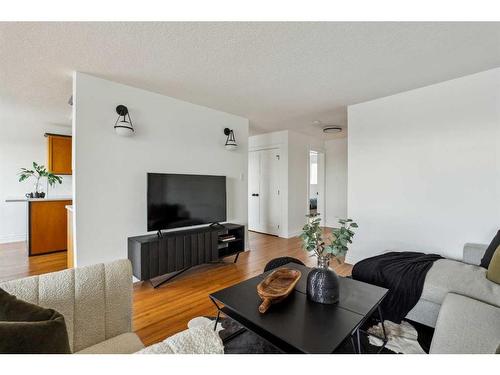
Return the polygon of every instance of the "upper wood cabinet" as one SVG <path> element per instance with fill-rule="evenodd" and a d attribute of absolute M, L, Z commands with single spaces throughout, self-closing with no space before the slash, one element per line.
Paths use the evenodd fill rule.
<path fill-rule="evenodd" d="M 59 175 L 72 175 L 72 140 L 71 136 L 57 135 L 48 133 L 44 135 L 48 138 L 48 168 L 49 172 Z"/>

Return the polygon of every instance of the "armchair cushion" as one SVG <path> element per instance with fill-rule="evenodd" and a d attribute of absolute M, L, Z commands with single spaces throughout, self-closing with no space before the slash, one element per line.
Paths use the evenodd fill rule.
<path fill-rule="evenodd" d="M 18 299 L 0 288 L 0 353 L 21 354 L 66 354 L 70 353 L 70 347 L 64 317 L 59 313 L 52 309 L 46 309 Z"/>
<path fill-rule="evenodd" d="M 76 354 L 131 354 L 143 349 L 144 345 L 140 339 L 136 334 L 132 332 L 128 332 L 114 337 L 84 349 L 75 353 Z"/>

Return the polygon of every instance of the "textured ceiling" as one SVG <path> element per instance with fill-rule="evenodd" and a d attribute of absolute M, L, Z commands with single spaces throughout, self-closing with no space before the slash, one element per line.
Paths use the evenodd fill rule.
<path fill-rule="evenodd" d="M 346 126 L 346 105 L 353 104 L 500 66 L 500 23 L 206 23 L 107 23 L 0 23 L 0 107 L 2 123 L 7 119 L 28 124 L 34 120 L 49 124 L 70 124 L 70 108 L 67 103 L 71 90 L 71 73 L 76 70 L 239 115 L 249 119 L 253 133 L 285 129 L 294 129 L 304 133 L 322 135 L 320 128 L 311 124 L 314 120 Z"/>

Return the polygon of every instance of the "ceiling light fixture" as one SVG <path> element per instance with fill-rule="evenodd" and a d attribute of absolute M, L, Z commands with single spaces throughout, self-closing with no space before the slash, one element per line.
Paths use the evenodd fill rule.
<path fill-rule="evenodd" d="M 127 107 L 123 105 L 118 105 L 116 108 L 116 112 L 119 114 L 114 126 L 114 129 L 117 135 L 126 137 L 131 136 L 134 132 L 132 121 Z M 128 121 L 127 119 L 128 116 Z"/>
<path fill-rule="evenodd" d="M 342 128 L 340 126 L 331 124 L 331 125 L 323 123 L 321 120 L 315 120 L 312 122 L 313 126 L 321 127 L 323 132 L 326 134 L 331 134 L 338 133 L 342 132 Z"/>
<path fill-rule="evenodd" d="M 342 128 L 337 126 L 328 126 L 323 128 L 323 132 L 327 134 L 338 133 L 340 133 L 342 130 Z"/>

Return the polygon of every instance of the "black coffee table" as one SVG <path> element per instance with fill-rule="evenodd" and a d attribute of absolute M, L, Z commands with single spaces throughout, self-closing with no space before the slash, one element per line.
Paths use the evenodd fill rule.
<path fill-rule="evenodd" d="M 361 328 L 376 310 L 382 324 L 384 337 L 379 337 L 383 342 L 380 352 L 385 347 L 387 340 L 380 304 L 389 290 L 383 288 L 348 278 L 339 277 L 340 291 L 340 300 L 338 304 L 332 305 L 326 305 L 312 302 L 307 299 L 306 292 L 306 279 L 311 268 L 291 263 L 283 267 L 301 270 L 302 275 L 294 290 L 286 300 L 273 306 L 264 314 L 260 314 L 258 310 L 261 300 L 256 291 L 256 286 L 269 274 L 266 273 L 211 294 L 210 298 L 218 310 L 216 326 L 222 313 L 238 322 L 244 327 L 260 336 L 286 353 L 333 353 L 343 341 L 350 337 L 355 353 L 362 353 L 360 334 L 369 334 Z M 231 335 L 226 341 L 235 336 Z"/>

